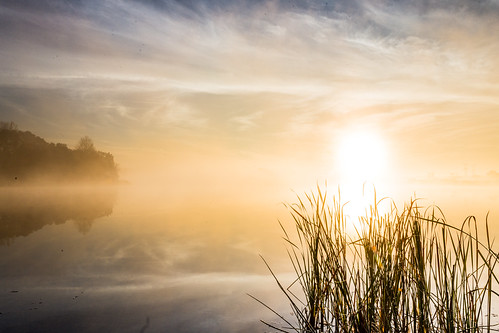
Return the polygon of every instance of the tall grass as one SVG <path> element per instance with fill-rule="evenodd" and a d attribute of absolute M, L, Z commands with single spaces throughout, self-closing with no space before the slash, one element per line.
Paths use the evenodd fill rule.
<path fill-rule="evenodd" d="M 499 295 L 493 288 L 498 281 L 494 271 L 499 258 L 492 250 L 487 218 L 485 222 L 485 241 L 479 240 L 477 221 L 474 217 L 468 217 L 459 227 L 451 226 L 437 208 L 423 210 L 413 199 L 399 212 L 392 203 L 390 212 L 381 214 L 379 210 L 380 202 L 375 199 L 353 233 L 347 233 L 347 218 L 339 197 L 328 199 L 326 193 L 318 189 L 316 193 L 308 195 L 288 207 L 293 218 L 296 232 L 289 232 L 281 225 L 288 248 L 288 254 L 296 275 L 296 281 L 289 286 L 284 286 L 264 259 L 265 263 L 274 277 L 279 287 L 290 303 L 294 320 L 274 312 L 283 321 L 282 326 L 266 324 L 279 332 L 351 332 L 355 333 L 374 332 L 484 332 L 496 331 L 491 321 L 491 304 Z"/>

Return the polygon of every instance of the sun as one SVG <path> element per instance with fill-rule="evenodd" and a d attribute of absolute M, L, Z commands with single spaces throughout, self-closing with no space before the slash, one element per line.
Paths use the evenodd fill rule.
<path fill-rule="evenodd" d="M 340 182 L 345 183 L 372 183 L 374 184 L 386 175 L 387 167 L 387 154 L 385 140 L 377 133 L 372 131 L 357 129 L 345 133 L 338 142 L 336 159 Z"/>
<path fill-rule="evenodd" d="M 336 176 L 343 200 L 347 203 L 344 208 L 345 215 L 349 217 L 350 221 L 349 226 L 352 233 L 354 228 L 360 226 L 358 221 L 361 216 L 365 216 L 366 212 L 373 203 L 377 189 L 384 187 L 388 177 L 393 170 L 389 170 L 387 147 L 386 141 L 377 131 L 359 128 L 346 130 L 335 142 L 335 166 Z"/>

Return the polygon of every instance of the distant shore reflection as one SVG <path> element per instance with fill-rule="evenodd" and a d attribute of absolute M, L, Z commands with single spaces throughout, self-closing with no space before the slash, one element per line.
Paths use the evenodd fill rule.
<path fill-rule="evenodd" d="M 117 195 L 117 189 L 110 187 L 102 188 L 82 187 L 78 188 L 39 187 L 35 188 L 0 188 L 0 245 L 9 245 L 12 239 L 22 236 L 26 236 L 42 228 L 46 225 L 57 224 L 63 224 L 69 221 L 73 221 L 79 232 L 84 234 L 88 232 L 95 220 L 112 214 Z"/>

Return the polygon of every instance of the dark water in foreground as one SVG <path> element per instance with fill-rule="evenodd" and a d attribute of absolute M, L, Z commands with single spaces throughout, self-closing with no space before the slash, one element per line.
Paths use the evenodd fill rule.
<path fill-rule="evenodd" d="M 275 214 L 267 213 L 278 208 L 278 202 L 256 208 L 256 203 L 225 202 L 216 198 L 203 199 L 185 197 L 173 199 L 163 192 L 140 191 L 126 187 L 115 189 L 58 189 L 2 190 L 0 197 L 0 332 L 247 332 L 264 331 L 265 327 L 258 320 L 273 318 L 270 313 L 245 294 L 250 293 L 272 303 L 285 305 L 258 254 L 273 258 L 282 257 L 282 245 Z M 275 259 L 276 269 L 280 264 Z"/>

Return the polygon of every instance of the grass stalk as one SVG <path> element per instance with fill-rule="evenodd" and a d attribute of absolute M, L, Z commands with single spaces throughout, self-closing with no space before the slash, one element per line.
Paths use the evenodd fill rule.
<path fill-rule="evenodd" d="M 295 204 L 288 205 L 296 229 L 291 233 L 281 224 L 288 249 L 288 255 L 296 274 L 296 281 L 287 288 L 282 285 L 268 264 L 264 261 L 278 285 L 290 303 L 294 318 L 294 323 L 274 312 L 284 323 L 285 327 L 267 326 L 282 332 L 350 332 L 354 333 L 375 332 L 412 332 L 416 333 L 439 332 L 493 332 L 491 305 L 499 297 L 492 286 L 498 282 L 495 270 L 499 258 L 492 248 L 487 215 L 485 226 L 486 243 L 479 240 L 478 223 L 474 217 L 468 217 L 459 228 L 449 224 L 438 208 L 423 211 L 413 199 L 399 212 L 394 204 L 388 213 L 381 214 L 379 208 L 381 201 L 374 201 L 365 216 L 361 217 L 355 233 L 347 232 L 348 219 L 344 212 L 344 206 L 338 198 L 333 197 L 330 202 L 325 192 L 318 188 L 316 193 L 306 195 Z"/>

